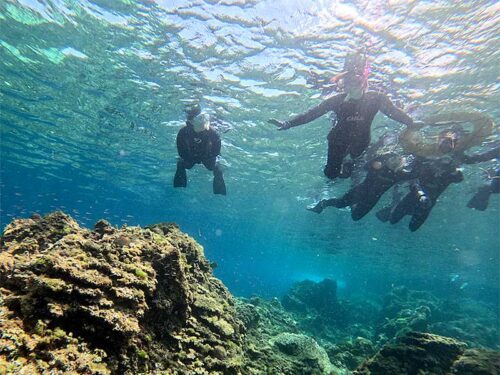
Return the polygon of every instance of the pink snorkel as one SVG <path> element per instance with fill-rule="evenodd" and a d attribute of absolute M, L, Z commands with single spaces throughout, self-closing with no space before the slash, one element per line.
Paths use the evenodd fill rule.
<path fill-rule="evenodd" d="M 348 74 L 353 73 L 362 78 L 363 88 L 366 89 L 368 85 L 368 79 L 371 72 L 371 63 L 364 53 L 364 66 L 358 66 L 356 61 L 352 61 L 353 55 L 347 57 L 346 58 L 346 62 L 344 66 L 344 70 L 340 73 L 329 79 L 329 83 L 336 84 Z M 360 55 L 354 55 L 355 56 L 362 56 Z"/>
<path fill-rule="evenodd" d="M 365 91 L 368 86 L 368 79 L 371 72 L 371 64 L 367 57 L 366 59 L 365 68 L 364 67 L 363 76 L 363 84 L 365 89 Z"/>

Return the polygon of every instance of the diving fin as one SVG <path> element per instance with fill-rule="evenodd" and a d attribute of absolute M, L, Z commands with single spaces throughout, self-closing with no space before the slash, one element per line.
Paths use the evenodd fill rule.
<path fill-rule="evenodd" d="M 475 209 L 481 211 L 483 211 L 487 209 L 491 192 L 491 187 L 489 186 L 481 186 L 476 193 L 470 200 L 467 204 L 467 207 Z"/>
<path fill-rule="evenodd" d="M 183 166 L 178 164 L 176 172 L 174 178 L 173 184 L 175 188 L 180 187 L 186 187 L 187 185 L 187 175 L 186 170 Z"/>
<path fill-rule="evenodd" d="M 222 173 L 214 173 L 213 186 L 213 193 L 215 194 L 226 195 L 226 186 L 223 177 Z"/>
<path fill-rule="evenodd" d="M 383 222 L 387 222 L 389 219 L 392 211 L 392 207 L 391 206 L 387 206 L 376 212 L 376 216 L 379 220 Z"/>

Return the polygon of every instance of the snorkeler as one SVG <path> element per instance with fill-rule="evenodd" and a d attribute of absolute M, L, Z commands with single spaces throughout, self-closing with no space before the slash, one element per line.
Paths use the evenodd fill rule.
<path fill-rule="evenodd" d="M 440 195 L 453 183 L 459 183 L 463 181 L 463 174 L 457 167 L 453 160 L 448 158 L 442 158 L 438 159 L 429 159 L 422 161 L 419 170 L 417 179 L 410 184 L 410 192 L 388 212 L 388 220 L 393 224 L 398 223 L 405 215 L 411 215 L 409 226 L 410 231 L 414 232 L 425 222 Z M 377 215 L 378 219 L 383 219 L 383 215 L 379 212 Z"/>
<path fill-rule="evenodd" d="M 435 147 L 428 146 L 428 150 L 436 150 L 442 157 L 418 157 L 419 164 L 415 179 L 410 185 L 410 192 L 399 202 L 391 207 L 384 208 L 377 213 L 377 217 L 382 221 L 389 221 L 393 224 L 398 223 L 405 215 L 411 215 L 409 229 L 413 232 L 420 228 L 426 220 L 440 195 L 453 183 L 459 183 L 463 181 L 463 175 L 459 168 L 461 164 L 473 164 L 488 161 L 500 157 L 500 146 L 487 151 L 470 155 L 464 153 L 464 147 L 456 149 L 467 141 L 463 139 L 466 135 L 463 128 L 456 126 L 440 132 Z"/>
<path fill-rule="evenodd" d="M 480 211 L 484 211 L 488 208 L 489 200 L 491 194 L 500 194 L 500 168 L 496 168 L 494 176 L 489 176 L 490 182 L 487 184 L 479 187 L 477 191 L 467 204 L 467 207 L 475 209 Z"/>
<path fill-rule="evenodd" d="M 220 153 L 221 149 L 221 142 L 220 137 L 210 124 L 210 118 L 208 114 L 202 113 L 199 104 L 186 110 L 186 126 L 179 130 L 177 137 L 177 148 L 180 158 L 177 163 L 177 169 L 175 174 L 173 183 L 174 187 L 187 187 L 187 176 L 186 169 L 190 169 L 196 164 L 203 164 L 208 170 L 213 171 L 213 193 L 216 194 L 226 195 L 226 188 L 221 167 L 217 162 L 217 157 Z"/>
<path fill-rule="evenodd" d="M 428 157 L 440 157 L 447 153 L 446 146 L 451 147 L 453 153 L 458 154 L 463 153 L 470 148 L 476 146 L 480 146 L 488 136 L 492 134 L 495 125 L 492 119 L 480 113 L 470 112 L 455 112 L 453 113 L 444 113 L 428 117 L 424 121 L 427 127 L 408 127 L 401 132 L 400 139 L 400 143 L 406 153 L 411 153 L 417 156 Z M 443 126 L 448 127 L 437 135 L 438 140 L 430 133 Z M 466 123 L 472 124 L 473 127 L 471 131 L 466 131 L 463 126 Z"/>
<path fill-rule="evenodd" d="M 363 217 L 374 207 L 384 193 L 396 184 L 415 178 L 417 171 L 413 155 L 403 155 L 393 152 L 388 152 L 377 156 L 367 163 L 365 167 L 368 173 L 363 181 L 352 188 L 340 198 L 334 198 L 322 200 L 312 207 L 308 207 L 308 210 L 318 213 L 322 212 L 324 208 L 332 206 L 338 208 L 351 207 L 351 216 L 354 221 L 360 220 Z"/>
<path fill-rule="evenodd" d="M 324 169 L 324 174 L 331 179 L 339 177 L 348 178 L 352 171 L 354 162 L 366 149 L 370 143 L 371 135 L 371 125 L 376 114 L 380 111 L 392 119 L 411 127 L 414 123 L 410 117 L 394 105 L 386 95 L 380 93 L 367 91 L 368 84 L 369 64 L 365 55 L 358 53 L 346 57 L 343 72 L 338 77 L 342 79 L 345 92 L 327 99 L 317 106 L 302 114 L 296 116 L 288 121 L 281 121 L 271 118 L 269 122 L 278 126 L 278 130 L 284 130 L 311 122 L 328 112 L 333 111 L 336 116 L 336 123 L 327 136 L 328 142 L 328 152 L 327 163 Z M 352 161 L 343 165 L 343 161 L 347 155 L 351 156 Z"/>
<path fill-rule="evenodd" d="M 385 135 L 377 143 L 381 149 L 376 157 L 367 163 L 368 172 L 366 178 L 359 184 L 355 186 L 340 198 L 335 198 L 322 200 L 308 209 L 319 214 L 324 208 L 332 206 L 339 208 L 350 206 L 353 220 L 359 220 L 369 212 L 376 204 L 382 195 L 393 186 L 411 180 L 410 191 L 403 199 L 396 199 L 391 206 L 378 211 L 377 216 L 380 220 L 395 223 L 407 214 L 412 216 L 409 227 L 411 231 L 417 230 L 426 220 L 438 198 L 451 183 L 457 183 L 463 181 L 463 176 L 458 167 L 462 164 L 473 164 L 490 160 L 500 156 L 500 146 L 486 152 L 469 155 L 464 153 L 462 148 L 457 152 L 457 148 L 461 143 L 465 133 L 461 127 L 454 127 L 440 132 L 436 144 L 433 148 L 441 157 L 427 157 L 396 153 L 392 145 L 389 152 L 385 151 Z"/>

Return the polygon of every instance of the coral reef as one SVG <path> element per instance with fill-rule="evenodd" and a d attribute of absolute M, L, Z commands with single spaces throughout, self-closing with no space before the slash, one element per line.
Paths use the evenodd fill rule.
<path fill-rule="evenodd" d="M 302 334 L 286 333 L 282 333 L 273 338 L 271 342 L 280 352 L 290 357 L 290 361 L 296 361 L 298 365 L 304 367 L 305 363 L 309 368 L 309 373 L 314 374 L 325 374 L 338 373 L 338 370 L 333 367 L 325 350 L 312 338 Z M 299 371 L 293 373 L 305 373 L 305 369 L 299 369 Z"/>
<path fill-rule="evenodd" d="M 498 349 L 499 342 L 498 315 L 491 307 L 487 307 L 477 302 L 458 298 L 452 301 L 438 298 L 427 292 L 409 290 L 404 287 L 394 287 L 379 306 L 376 301 L 364 299 L 341 300 L 336 297 L 336 284 L 330 280 L 318 283 L 307 281 L 300 282 L 293 286 L 288 294 L 283 297 L 283 306 L 294 320 L 299 331 L 316 339 L 329 355 L 331 363 L 340 368 L 353 370 L 385 344 L 412 331 L 428 332 L 451 337 L 464 342 L 471 347 L 480 347 Z"/>
<path fill-rule="evenodd" d="M 323 338 L 328 341 L 338 339 L 340 333 L 338 329 L 339 327 L 343 330 L 350 320 L 350 315 L 354 310 L 350 304 L 345 301 L 339 301 L 337 298 L 337 285 L 335 280 L 325 279 L 319 282 L 315 282 L 307 280 L 295 283 L 287 294 L 283 296 L 281 301 L 283 306 L 299 323 L 300 328 L 312 335 Z"/>
<path fill-rule="evenodd" d="M 466 351 L 453 365 L 452 374 L 474 375 L 493 375 L 500 374 L 500 353 L 487 350 L 476 349 L 472 349 Z"/>
<path fill-rule="evenodd" d="M 499 353 L 485 349 L 498 349 L 498 312 L 476 301 L 442 301 L 429 293 L 394 288 L 381 303 L 369 298 L 343 300 L 338 298 L 336 282 L 328 279 L 318 283 L 305 281 L 296 284 L 283 299 L 234 298 L 213 274 L 211 265 L 204 257 L 203 248 L 174 224 L 164 223 L 145 227 L 123 227 L 119 229 L 102 220 L 91 230 L 82 228 L 69 216 L 56 212 L 43 217 L 15 220 L 6 227 L 0 241 L 0 374 L 64 374 L 131 374 L 250 375 L 267 374 L 300 375 L 395 374 L 499 374 Z M 441 333 L 452 338 L 431 334 Z"/>
<path fill-rule="evenodd" d="M 337 299 L 337 284 L 335 280 L 325 279 L 318 283 L 308 280 L 295 283 L 289 292 L 282 299 L 282 305 L 286 310 L 302 313 L 307 313 L 311 310 L 317 311 L 329 317 L 335 318 L 338 314 L 339 306 Z"/>
<path fill-rule="evenodd" d="M 466 345 L 454 339 L 427 333 L 410 332 L 400 337 L 395 342 L 385 345 L 374 357 L 368 360 L 352 373 L 355 375 L 398 375 L 402 374 L 413 375 L 423 374 L 438 375 L 454 374 L 459 375 L 477 375 L 481 374 L 488 375 L 498 374 L 500 370 L 500 353 L 486 350 L 466 350 Z"/>
<path fill-rule="evenodd" d="M 162 224 L 143 229 L 138 227 L 116 229 L 103 221 L 97 222 L 94 232 L 80 228 L 74 220 L 59 212 L 43 217 L 13 221 L 5 230 L 1 241 L 0 264 L 0 367 L 4 372 L 45 373 L 69 372 L 103 374 L 111 373 L 130 374 L 168 369 L 171 374 L 239 373 L 243 362 L 241 323 L 237 320 L 233 298 L 221 282 L 213 276 L 211 268 L 198 244 L 172 224 Z"/>
<path fill-rule="evenodd" d="M 290 375 L 294 374 L 315 375 L 345 375 L 345 371 L 332 365 L 324 348 L 321 347 L 315 339 L 301 332 L 296 322 L 289 313 L 284 310 L 280 302 L 276 298 L 268 302 L 256 297 L 249 299 L 241 299 L 237 304 L 238 317 L 244 322 L 246 329 L 244 348 L 245 354 L 249 361 L 245 367 L 248 374 L 285 374 Z"/>
<path fill-rule="evenodd" d="M 500 349 L 500 332 L 498 324 L 499 318 L 498 311 L 495 312 L 495 308 L 489 308 L 475 301 L 455 298 L 454 300 L 440 299 L 427 292 L 409 290 L 403 286 L 393 289 L 384 299 L 383 307 L 380 311 L 375 331 L 376 341 L 380 345 L 395 337 L 401 336 L 410 331 L 423 331 L 453 337 L 474 347 L 476 346 L 496 349 Z"/>
<path fill-rule="evenodd" d="M 329 344 L 325 345 L 325 348 L 329 357 L 333 363 L 340 367 L 352 370 L 356 369 L 364 360 L 374 355 L 376 351 L 374 344 L 369 340 L 363 337 L 357 337 L 335 344 Z"/>
<path fill-rule="evenodd" d="M 134 374 L 138 373 L 189 374 L 290 374 L 334 375 L 343 373 L 330 363 L 327 353 L 314 339 L 303 334 L 278 300 L 266 301 L 256 298 L 247 301 L 234 299 L 220 281 L 214 277 L 200 245 L 172 224 L 159 224 L 144 228 L 132 227 L 115 228 L 104 221 L 98 221 L 93 230 L 81 229 L 74 220 L 60 212 L 14 221 L 6 227 L 0 243 L 0 373 L 27 373 Z"/>

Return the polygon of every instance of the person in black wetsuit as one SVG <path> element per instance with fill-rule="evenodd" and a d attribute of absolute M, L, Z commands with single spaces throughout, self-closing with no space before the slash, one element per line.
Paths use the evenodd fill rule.
<path fill-rule="evenodd" d="M 384 193 L 396 184 L 415 178 L 417 171 L 413 155 L 401 155 L 394 152 L 390 152 L 375 157 L 364 166 L 367 170 L 367 174 L 364 180 L 352 188 L 340 198 L 325 199 L 320 201 L 314 206 L 307 209 L 320 214 L 324 208 L 331 206 L 339 208 L 350 206 L 352 219 L 356 221 L 365 216 L 376 204 Z"/>
<path fill-rule="evenodd" d="M 439 159 L 430 159 L 421 162 L 416 180 L 410 184 L 410 191 L 390 212 L 388 218 L 391 224 L 398 223 L 405 215 L 411 215 L 411 219 L 409 225 L 409 229 L 413 232 L 420 228 L 427 218 L 439 197 L 448 187 L 451 183 L 459 183 L 463 181 L 463 173 L 457 168 L 457 164 L 450 158 L 441 158 Z M 380 218 L 380 214 L 376 217 Z"/>
<path fill-rule="evenodd" d="M 453 153 L 455 147 L 460 136 L 459 129 L 443 131 L 438 139 L 438 147 L 441 153 L 448 156 L 437 158 L 424 157 L 390 152 L 377 156 L 367 163 L 368 174 L 361 183 L 355 186 L 340 198 L 326 199 L 307 209 L 320 214 L 324 208 L 332 206 L 338 208 L 351 207 L 351 217 L 356 221 L 365 216 L 376 204 L 384 193 L 393 186 L 411 180 L 410 191 L 403 199 L 397 201 L 393 206 L 385 208 L 378 212 L 377 216 L 380 220 L 395 223 L 406 215 L 413 215 L 409 226 L 411 231 L 417 230 L 425 221 L 439 197 L 451 183 L 457 183 L 463 181 L 463 174 L 457 169 L 461 163 L 472 164 L 490 160 L 499 156 L 500 147 L 481 153 L 469 156 L 462 152 Z"/>
<path fill-rule="evenodd" d="M 438 158 L 420 158 L 416 174 L 416 178 L 410 185 L 410 192 L 398 203 L 392 207 L 386 207 L 377 213 L 377 217 L 383 221 L 388 221 L 392 224 L 399 222 L 405 215 L 410 215 L 411 219 L 409 224 L 409 228 L 412 232 L 418 230 L 426 220 L 440 195 L 453 183 L 459 183 L 463 181 L 463 173 L 458 169 L 461 164 L 473 164 L 487 161 L 500 156 L 500 147 L 496 147 L 488 151 L 471 155 L 467 155 L 462 151 L 454 153 L 457 141 L 459 140 L 462 132 L 459 128 L 442 132 L 438 139 L 438 148 L 441 153 L 449 155 Z"/>
<path fill-rule="evenodd" d="M 217 162 L 217 157 L 220 153 L 221 149 L 221 140 L 219 135 L 210 125 L 210 119 L 208 114 L 201 113 L 201 109 L 198 105 L 186 111 L 187 115 L 186 126 L 179 130 L 177 137 L 177 148 L 180 158 L 177 163 L 177 169 L 174 178 L 174 187 L 187 187 L 187 176 L 186 169 L 190 169 L 196 164 L 203 164 L 208 170 L 213 171 L 213 193 L 216 194 L 226 195 L 226 188 L 221 167 Z"/>
<path fill-rule="evenodd" d="M 494 171 L 495 175 L 488 178 L 491 180 L 488 184 L 479 187 L 477 191 L 467 204 L 467 207 L 475 209 L 480 211 L 484 211 L 488 208 L 489 200 L 491 194 L 500 194 L 500 167 Z"/>
<path fill-rule="evenodd" d="M 353 166 L 353 162 L 342 164 L 348 154 L 353 161 L 364 152 L 370 143 L 371 135 L 371 125 L 376 114 L 380 111 L 389 117 L 408 126 L 412 126 L 415 122 L 401 110 L 394 106 L 386 95 L 375 92 L 366 92 L 369 69 L 366 56 L 358 53 L 347 57 L 345 61 L 342 77 L 345 93 L 330 97 L 314 108 L 287 121 L 281 121 L 271 118 L 269 122 L 278 126 L 278 130 L 284 130 L 311 122 L 326 113 L 332 111 L 336 114 L 336 124 L 328 134 L 328 150 L 327 163 L 324 169 L 324 174 L 331 179 L 339 177 L 349 177 Z"/>

